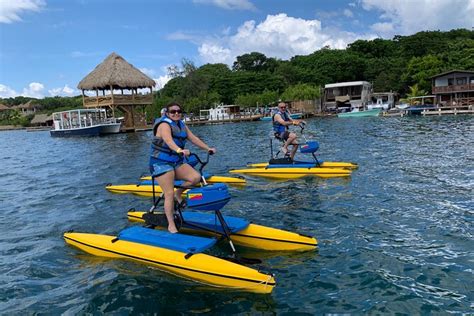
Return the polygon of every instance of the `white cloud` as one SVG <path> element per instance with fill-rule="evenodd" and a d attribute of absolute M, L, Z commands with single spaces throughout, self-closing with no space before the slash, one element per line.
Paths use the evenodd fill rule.
<path fill-rule="evenodd" d="M 153 78 L 153 79 L 156 83 L 155 90 L 159 90 L 162 89 L 171 78 L 167 75 L 162 75 L 157 78 Z"/>
<path fill-rule="evenodd" d="M 346 47 L 348 43 L 360 38 L 372 38 L 375 36 L 365 35 L 360 35 L 335 29 L 323 29 L 319 20 L 306 20 L 299 18 L 290 17 L 285 14 L 280 14 L 276 15 L 268 15 L 264 21 L 258 24 L 253 20 L 244 22 L 238 29 L 236 34 L 222 37 L 215 37 L 205 40 L 198 49 L 200 55 L 203 62 L 214 63 L 225 63 L 231 65 L 236 56 L 255 51 L 260 52 L 269 57 L 274 57 L 282 59 L 287 59 L 296 55 L 304 55 L 309 54 L 325 46 L 341 49 Z"/>
<path fill-rule="evenodd" d="M 348 9 L 344 9 L 343 14 L 345 15 L 343 16 L 349 17 L 349 18 L 354 16 L 353 12 L 352 11 Z"/>
<path fill-rule="evenodd" d="M 383 23 L 376 23 L 371 26 L 371 29 L 375 32 L 382 37 L 386 37 L 391 35 L 394 31 L 394 25 L 391 23 L 385 22 L 381 22 Z"/>
<path fill-rule="evenodd" d="M 377 10 L 381 12 L 380 19 L 388 24 L 378 23 L 371 28 L 380 30 L 385 29 L 387 32 L 390 23 L 393 29 L 392 34 L 409 35 L 424 30 L 448 30 L 456 28 L 464 28 L 471 29 L 474 24 L 474 0 L 420 0 L 416 1 L 410 0 L 386 0 L 382 1 L 376 0 L 362 0 L 362 6 L 366 11 Z"/>
<path fill-rule="evenodd" d="M 201 4 L 207 4 L 214 5 L 221 8 L 229 10 L 248 10 L 253 11 L 257 10 L 253 3 L 248 0 L 193 0 L 194 3 Z"/>
<path fill-rule="evenodd" d="M 234 59 L 234 54 L 232 54 L 231 50 L 223 47 L 216 43 L 203 43 L 198 49 L 198 51 L 203 60 L 204 63 L 221 63 L 232 64 Z"/>
<path fill-rule="evenodd" d="M 76 94 L 78 94 L 79 93 L 75 90 L 71 88 L 66 84 L 63 88 L 54 88 L 48 91 L 51 96 L 72 96 Z"/>
<path fill-rule="evenodd" d="M 35 82 L 31 82 L 28 87 L 23 89 L 21 95 L 25 97 L 39 98 L 43 98 L 44 96 L 43 94 L 44 86 L 43 84 Z"/>
<path fill-rule="evenodd" d="M 39 12 L 46 4 L 43 0 L 0 0 L 0 23 L 4 23 L 8 24 L 19 21 L 22 21 L 20 15 L 27 11 Z"/>
<path fill-rule="evenodd" d="M 352 2 L 348 3 L 348 5 L 352 7 L 356 7 L 356 3 Z"/>
<path fill-rule="evenodd" d="M 6 98 L 15 97 L 18 95 L 16 91 L 5 85 L 1 84 L 0 85 L 0 97 L 2 98 Z"/>

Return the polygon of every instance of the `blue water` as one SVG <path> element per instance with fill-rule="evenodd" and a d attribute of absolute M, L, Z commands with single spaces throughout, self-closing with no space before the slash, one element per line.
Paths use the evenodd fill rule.
<path fill-rule="evenodd" d="M 146 172 L 150 132 L 123 134 L 106 137 L 66 139 L 50 137 L 48 132 L 0 132 L 0 314 L 63 313 L 215 313 L 238 314 L 273 313 L 283 314 L 366 313 L 444 314 L 448 312 L 474 312 L 474 244 L 473 240 L 474 198 L 474 118 L 466 115 L 428 118 L 394 118 L 314 119 L 309 121 L 306 135 L 320 140 L 320 158 L 330 161 L 355 161 L 361 166 L 349 179 L 325 179 L 313 178 L 291 181 L 270 181 L 259 178 L 249 179 L 246 188 L 231 188 L 233 199 L 224 209 L 224 214 L 244 217 L 256 223 L 314 235 L 319 240 L 319 251 L 287 254 L 240 249 L 245 256 L 263 258 L 265 269 L 276 274 L 277 285 L 272 295 L 259 295 L 221 290 L 182 279 L 134 262 L 97 258 L 66 245 L 61 233 L 70 230 L 114 235 L 127 226 L 126 210 L 132 207 L 143 209 L 149 206 L 149 199 L 126 195 L 114 195 L 105 190 L 106 183 L 123 184 L 136 182 L 141 174 Z M 242 167 L 248 162 L 262 162 L 269 158 L 268 142 L 269 122 L 255 122 L 223 125 L 192 127 L 193 132 L 218 148 L 206 171 L 226 176 L 229 169 Z M 224 244 L 217 250 L 225 253 L 228 247 Z"/>

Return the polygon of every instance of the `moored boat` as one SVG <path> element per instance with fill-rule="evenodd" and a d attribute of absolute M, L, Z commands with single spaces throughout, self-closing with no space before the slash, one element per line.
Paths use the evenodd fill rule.
<path fill-rule="evenodd" d="M 374 108 L 370 110 L 360 110 L 356 108 L 349 112 L 338 113 L 337 116 L 342 118 L 353 117 L 374 117 L 379 116 L 380 112 L 381 112 L 381 108 Z"/>
<path fill-rule="evenodd" d="M 75 109 L 77 110 L 72 110 L 53 113 L 53 128 L 50 132 L 51 136 L 58 137 L 81 136 L 97 136 L 107 134 L 118 133 L 120 130 L 121 123 L 116 121 L 115 118 L 107 118 L 107 114 L 105 109 Z"/>

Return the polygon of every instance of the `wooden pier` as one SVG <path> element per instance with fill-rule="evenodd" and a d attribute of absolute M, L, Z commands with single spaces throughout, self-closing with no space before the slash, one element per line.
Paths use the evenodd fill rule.
<path fill-rule="evenodd" d="M 229 117 L 226 117 L 218 118 L 215 120 L 201 120 L 197 118 L 189 118 L 185 120 L 186 124 L 191 126 L 196 125 L 214 124 L 233 123 L 238 122 L 253 121 L 257 121 L 261 119 L 263 115 L 257 114 L 248 114 L 250 115 L 242 114 L 236 114 Z"/>
<path fill-rule="evenodd" d="M 423 116 L 430 115 L 448 115 L 469 114 L 474 114 L 474 105 L 464 105 L 460 106 L 445 106 L 436 108 L 428 109 L 423 110 L 421 113 Z"/>

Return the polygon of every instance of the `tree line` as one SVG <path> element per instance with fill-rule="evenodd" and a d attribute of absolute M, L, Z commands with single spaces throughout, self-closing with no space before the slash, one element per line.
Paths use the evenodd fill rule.
<path fill-rule="evenodd" d="M 238 56 L 231 67 L 224 64 L 206 64 L 197 68 L 189 59 L 183 59 L 180 65 L 171 66 L 168 70 L 172 79 L 160 90 L 156 92 L 154 104 L 147 109 L 147 114 L 151 117 L 158 115 L 161 108 L 171 101 L 181 102 L 188 113 L 199 113 L 199 109 L 208 108 L 217 103 L 236 104 L 245 107 L 252 107 L 266 105 L 279 100 L 295 100 L 314 99 L 320 97 L 321 89 L 325 84 L 350 81 L 368 81 L 372 83 L 376 92 L 397 92 L 403 96 L 410 92 L 410 88 L 416 85 L 419 90 L 431 91 L 431 77 L 442 72 L 452 70 L 474 70 L 474 31 L 463 29 L 447 31 L 426 31 L 407 36 L 396 36 L 390 39 L 358 40 L 348 45 L 347 49 L 333 49 L 325 47 L 307 55 L 295 56 L 286 61 L 266 56 L 256 51 Z M 69 98 L 56 97 L 35 100 L 48 110 L 66 106 L 81 107 L 82 103 L 79 97 Z M 4 104 L 14 104 L 28 98 L 19 97 L 0 100 Z"/>

